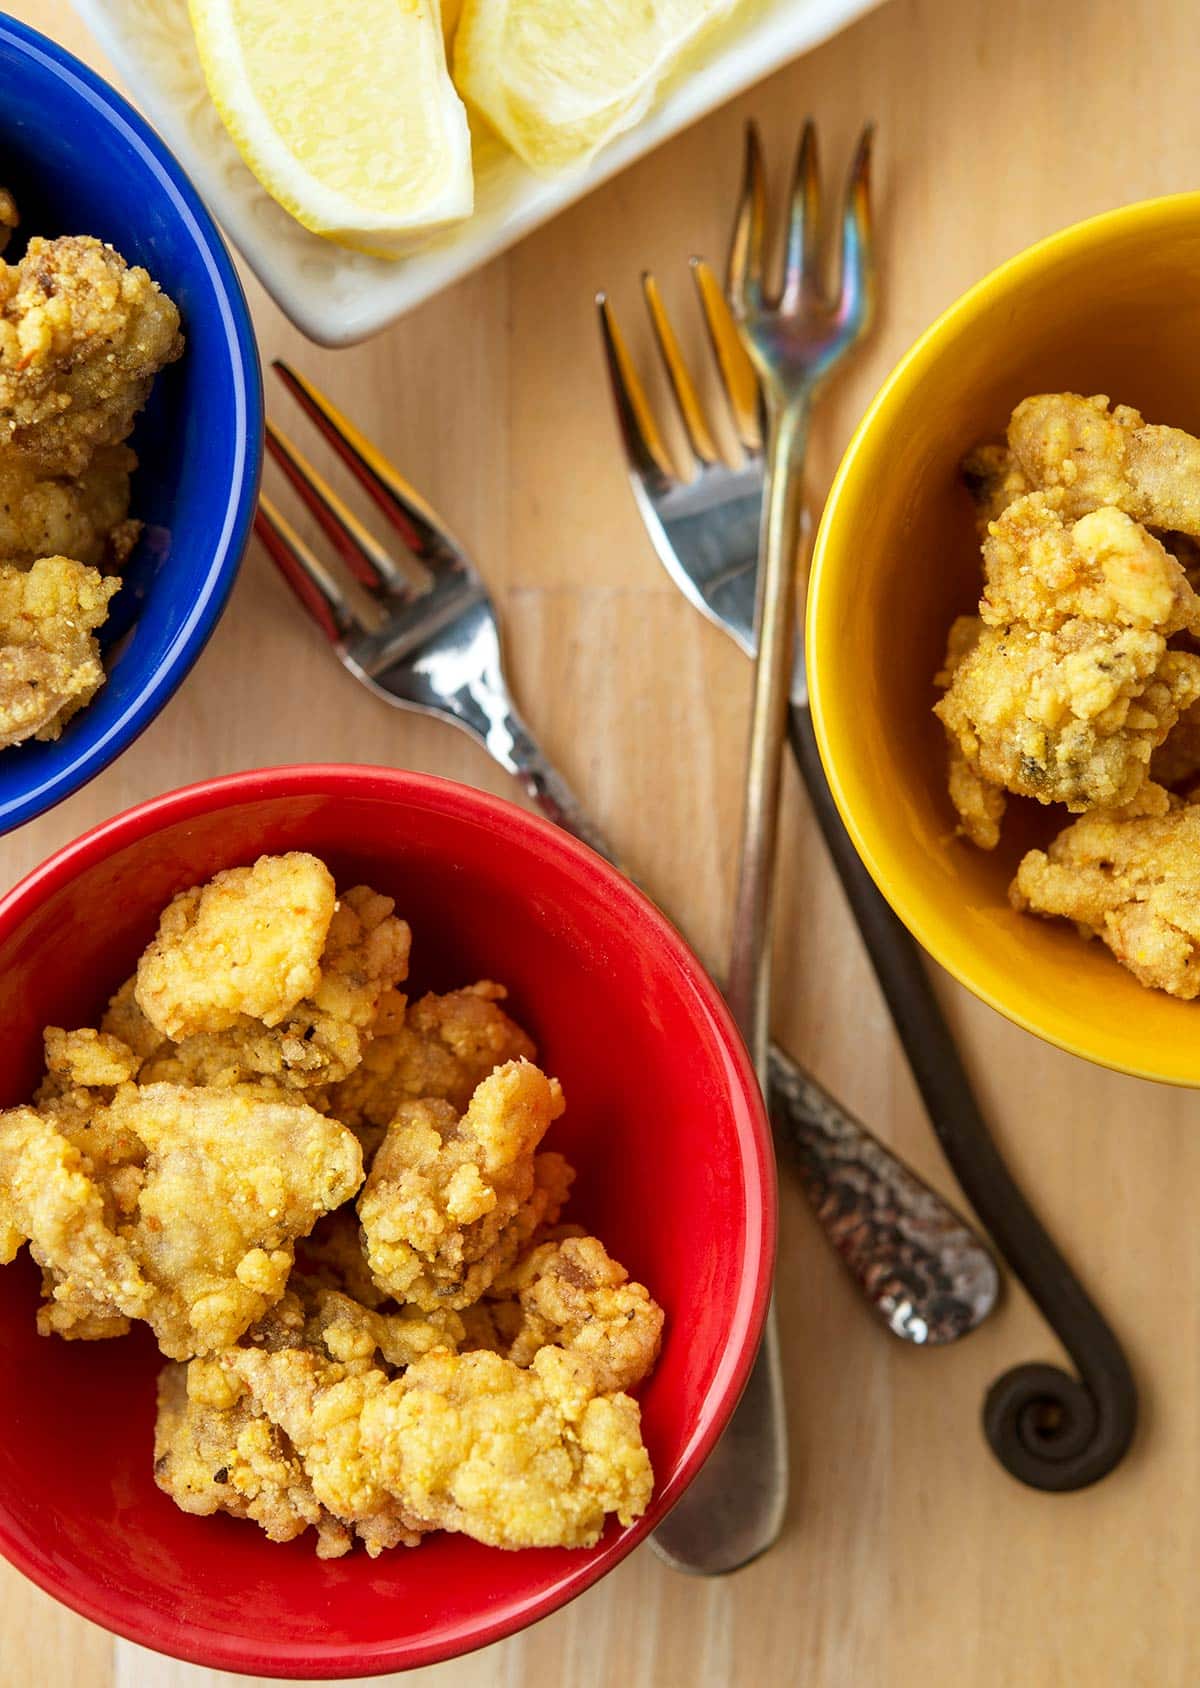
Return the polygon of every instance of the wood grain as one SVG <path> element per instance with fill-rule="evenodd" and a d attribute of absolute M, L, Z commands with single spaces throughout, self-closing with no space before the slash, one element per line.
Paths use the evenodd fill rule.
<path fill-rule="evenodd" d="M 992 265 L 1061 225 L 1124 201 L 1196 185 L 1195 14 L 1191 1 L 891 0 L 881 11 L 683 136 L 367 347 L 332 355 L 306 346 L 250 284 L 264 357 L 286 351 L 362 421 L 463 533 L 497 590 L 523 708 L 634 869 L 685 922 L 706 959 L 725 955 L 748 688 L 743 659 L 674 595 L 658 569 L 623 481 L 597 348 L 591 294 L 607 286 L 643 350 L 636 275 L 651 265 L 698 348 L 685 268 L 692 251 L 722 254 L 744 117 L 758 114 L 780 174 L 799 118 L 815 113 L 831 160 L 843 157 L 864 115 L 879 119 L 885 289 L 880 333 L 820 415 L 813 455 L 813 493 L 822 493 L 855 420 L 891 363 L 935 314 Z M 1200 1626 L 1193 1589 L 1200 1542 L 1200 1237 L 1185 1193 L 1200 1187 L 1200 1100 L 1097 1071 L 1036 1043 L 943 980 L 946 1004 L 1006 1153 L 1127 1344 L 1143 1387 L 1144 1427 L 1125 1467 L 1090 1493 L 1051 1498 L 1020 1489 L 997 1468 L 980 1438 L 979 1408 L 989 1381 L 1013 1362 L 1056 1355 L 1034 1311 L 1016 1287 L 993 1322 L 962 1348 L 923 1355 L 887 1341 L 861 1310 L 784 1178 L 780 1283 L 796 1482 L 786 1540 L 767 1560 L 718 1585 L 674 1577 L 644 1550 L 576 1604 L 494 1650 L 410 1677 L 433 1688 L 652 1688 L 804 1683 L 815 1688 L 1024 1688 L 1071 1684 L 1188 1688 L 1197 1678 Z M 299 618 L 258 552 L 251 552 L 230 609 L 193 677 L 135 749 L 80 795 L 0 844 L 0 882 L 7 883 L 84 827 L 151 793 L 221 771 L 297 759 L 383 760 L 448 774 L 512 796 L 511 786 L 465 738 L 427 721 L 397 715 L 352 688 Z M 780 1034 L 858 1111 L 943 1188 L 950 1187 L 813 828 L 789 779 L 777 986 Z M 211 1688 L 224 1679 L 112 1641 L 0 1568 L 0 1688 Z M 63 0 L 17 0 L 16 13 L 104 67 Z"/>

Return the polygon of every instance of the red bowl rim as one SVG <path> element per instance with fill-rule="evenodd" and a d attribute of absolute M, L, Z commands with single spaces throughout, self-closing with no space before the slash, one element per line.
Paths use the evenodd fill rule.
<path fill-rule="evenodd" d="M 725 1356 L 672 1482 L 657 1490 L 644 1517 L 587 1552 L 552 1587 L 476 1625 L 460 1625 L 448 1642 L 428 1641 L 345 1651 L 344 1646 L 293 1648 L 283 1654 L 233 1638 L 197 1638 L 185 1621 L 145 1610 L 133 1599 L 110 1601 L 65 1580 L 50 1557 L 37 1558 L 12 1537 L 0 1512 L 0 1553 L 40 1588 L 84 1617 L 130 1641 L 196 1665 L 240 1673 L 310 1679 L 365 1676 L 432 1665 L 499 1641 L 569 1603 L 620 1562 L 660 1524 L 711 1453 L 742 1392 L 759 1345 L 771 1291 L 776 1245 L 776 1172 L 770 1129 L 758 1085 L 742 1040 L 719 992 L 693 952 L 657 907 L 611 864 L 564 830 L 506 801 L 445 778 L 380 766 L 357 764 L 297 764 L 226 775 L 167 792 L 125 810 L 60 848 L 0 898 L 0 939 L 76 874 L 165 826 L 243 802 L 294 795 L 373 797 L 401 796 L 453 818 L 486 820 L 498 841 L 534 841 L 542 854 L 587 867 L 607 881 L 607 899 L 621 911 L 631 933 L 649 941 L 682 976 L 695 995 L 736 1079 L 736 1132 L 747 1189 L 747 1266 L 731 1319 Z"/>

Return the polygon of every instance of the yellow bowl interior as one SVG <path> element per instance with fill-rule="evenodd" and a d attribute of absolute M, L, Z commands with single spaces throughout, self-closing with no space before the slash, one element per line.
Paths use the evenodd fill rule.
<path fill-rule="evenodd" d="M 1007 902 L 1007 888 L 1023 850 L 1046 842 L 1070 818 L 1062 807 L 1011 799 L 1001 846 L 990 855 L 955 837 L 942 729 L 930 712 L 937 695 L 932 683 L 953 616 L 975 608 L 981 567 L 969 500 L 957 476 L 960 458 L 976 442 L 1001 437 L 1011 408 L 1026 394 L 1048 391 L 1102 392 L 1141 409 L 1147 418 L 1200 434 L 1200 196 L 1199 192 L 1146 202 L 1077 225 L 1025 252 L 983 280 L 933 325 L 895 370 L 866 415 L 841 465 L 818 534 L 809 596 L 808 664 L 817 734 L 836 799 L 864 861 L 903 920 L 939 963 L 1001 1013 L 1070 1051 L 1129 1073 L 1200 1086 L 1200 1002 L 1186 1003 L 1140 986 L 1099 943 L 1082 941 L 1071 925 L 1016 915 Z"/>

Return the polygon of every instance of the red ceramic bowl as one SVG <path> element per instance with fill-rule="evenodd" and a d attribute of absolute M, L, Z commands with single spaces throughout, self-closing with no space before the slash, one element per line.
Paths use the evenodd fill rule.
<path fill-rule="evenodd" d="M 93 1023 L 107 995 L 127 975 L 173 893 L 264 852 L 307 849 L 326 859 L 342 887 L 363 880 L 392 895 L 414 931 L 414 989 L 443 989 L 486 975 L 509 984 L 514 1014 L 535 1035 L 545 1067 L 562 1079 L 569 1108 L 551 1136 L 579 1170 L 568 1216 L 591 1226 L 667 1309 L 663 1356 L 643 1390 L 644 1432 L 657 1477 L 651 1510 L 633 1529 L 610 1528 L 594 1550 L 505 1553 L 447 1534 L 371 1562 L 363 1553 L 322 1564 L 308 1539 L 274 1546 L 249 1523 L 187 1517 L 153 1486 L 151 1453 L 157 1352 L 144 1331 L 119 1343 L 70 1344 L 34 1334 L 37 1274 L 26 1256 L 0 1274 L 0 1551 L 43 1588 L 85 1616 L 142 1644 L 209 1667 L 287 1677 L 361 1676 L 433 1663 L 503 1637 L 576 1596 L 622 1559 L 664 1517 L 714 1445 L 742 1389 L 761 1333 L 774 1254 L 774 1169 L 767 1124 L 749 1064 L 723 1003 L 696 959 L 654 907 L 602 860 L 558 830 L 512 806 L 446 781 L 372 767 L 294 767 L 233 776 L 163 796 L 117 817 L 62 850 L 0 901 L 0 1104 L 25 1100 L 38 1076 L 43 1025 Z"/>

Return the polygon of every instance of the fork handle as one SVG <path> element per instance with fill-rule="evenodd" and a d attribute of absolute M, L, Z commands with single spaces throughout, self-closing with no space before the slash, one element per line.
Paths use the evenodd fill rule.
<path fill-rule="evenodd" d="M 1007 1169 L 985 1121 L 915 943 L 868 873 L 840 817 L 821 762 L 809 707 L 794 703 L 789 712 L 789 739 L 815 815 L 861 933 L 931 1123 L 956 1178 L 1007 1264 L 1018 1276 L 1076 1365 L 1079 1381 L 1057 1366 L 1027 1364 L 1013 1368 L 991 1385 L 984 1408 L 984 1430 L 998 1459 L 1013 1476 L 1033 1487 L 1060 1492 L 1082 1488 L 1107 1474 L 1121 1460 L 1133 1437 L 1137 1414 L 1137 1388 L 1118 1340 L 1050 1238 Z"/>

